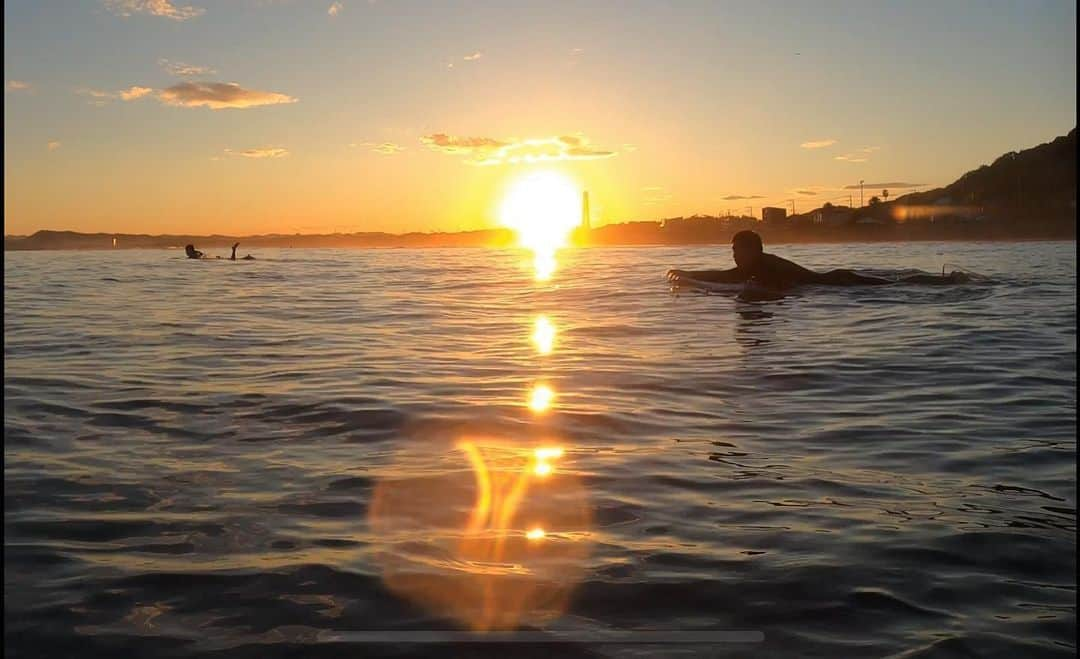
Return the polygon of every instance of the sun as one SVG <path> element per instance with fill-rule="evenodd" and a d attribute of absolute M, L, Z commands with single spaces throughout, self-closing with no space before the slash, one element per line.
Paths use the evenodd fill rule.
<path fill-rule="evenodd" d="M 568 245 L 569 237 L 578 224 L 580 216 L 580 193 L 577 185 L 568 177 L 556 171 L 543 170 L 522 175 L 510 184 L 499 209 L 499 219 L 503 225 L 514 230 L 520 245 L 532 251 L 534 255 L 537 279 L 548 279 L 555 268 L 555 251 Z"/>

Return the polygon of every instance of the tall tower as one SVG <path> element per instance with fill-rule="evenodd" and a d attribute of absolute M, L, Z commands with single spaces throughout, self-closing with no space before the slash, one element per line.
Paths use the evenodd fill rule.
<path fill-rule="evenodd" d="M 589 200 L 588 191 L 583 191 L 581 221 L 580 225 L 582 229 L 586 231 L 590 230 L 590 219 Z"/>

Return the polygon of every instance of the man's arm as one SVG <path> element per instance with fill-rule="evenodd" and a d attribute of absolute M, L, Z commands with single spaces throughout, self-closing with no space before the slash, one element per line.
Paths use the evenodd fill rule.
<path fill-rule="evenodd" d="M 673 269 L 668 271 L 667 275 L 669 280 L 676 281 L 680 278 L 691 278 L 699 281 L 719 283 L 743 283 L 749 278 L 737 268 L 725 270 L 710 270 L 690 271 Z"/>

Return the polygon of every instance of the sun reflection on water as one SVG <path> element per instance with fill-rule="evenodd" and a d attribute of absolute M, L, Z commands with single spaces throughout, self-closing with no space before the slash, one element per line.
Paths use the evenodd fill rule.
<path fill-rule="evenodd" d="M 531 338 L 536 347 L 537 351 L 542 355 L 549 355 L 553 350 L 556 330 L 554 325 L 547 316 L 542 314 L 537 316 L 534 325 L 534 329 Z"/>
<path fill-rule="evenodd" d="M 554 399 L 555 395 L 554 391 L 547 384 L 536 384 L 529 394 L 528 405 L 533 412 L 540 413 L 548 411 Z"/>

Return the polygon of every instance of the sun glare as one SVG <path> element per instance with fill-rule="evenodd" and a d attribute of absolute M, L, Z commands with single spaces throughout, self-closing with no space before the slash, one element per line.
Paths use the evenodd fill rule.
<path fill-rule="evenodd" d="M 534 324 L 534 330 L 531 338 L 536 347 L 537 351 L 542 355 L 547 355 L 551 353 L 553 349 L 555 334 L 555 325 L 544 315 L 538 315 Z"/>
<path fill-rule="evenodd" d="M 519 245 L 533 251 L 536 279 L 541 280 L 549 279 L 556 268 L 555 254 L 558 249 L 566 246 L 570 235 L 580 221 L 580 192 L 572 180 L 561 173 L 545 170 L 522 175 L 511 184 L 500 206 L 499 215 L 501 223 L 516 232 Z"/>
<path fill-rule="evenodd" d="M 548 410 L 555 396 L 554 392 L 549 386 L 542 384 L 538 384 L 532 390 L 529 397 L 529 408 L 535 412 L 544 412 Z"/>

